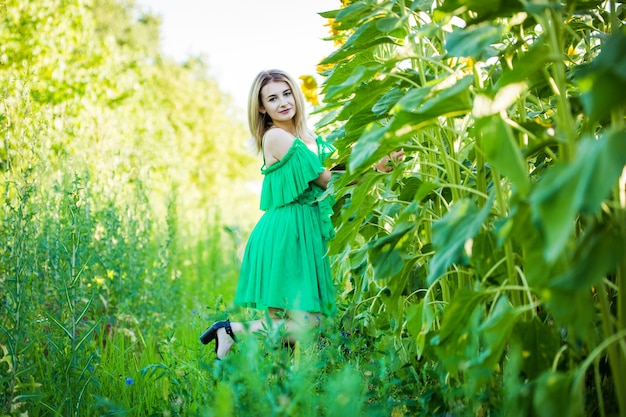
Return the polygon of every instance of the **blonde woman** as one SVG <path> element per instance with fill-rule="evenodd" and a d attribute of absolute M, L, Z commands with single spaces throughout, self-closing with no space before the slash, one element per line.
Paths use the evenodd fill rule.
<path fill-rule="evenodd" d="M 260 205 L 264 213 L 250 235 L 244 254 L 234 304 L 269 312 L 271 323 L 261 320 L 244 322 L 217 321 L 202 334 L 201 341 L 205 344 L 215 341 L 215 349 L 218 359 L 223 358 L 235 342 L 237 335 L 246 332 L 257 332 L 280 323 L 292 340 L 297 338 L 298 334 L 318 326 L 325 317 L 332 316 L 336 310 L 335 295 L 329 260 L 326 256 L 327 241 L 335 235 L 330 217 L 332 213 L 332 198 L 321 198 L 330 180 L 330 171 L 325 169 L 324 161 L 336 149 L 307 128 L 304 96 L 293 77 L 281 70 L 268 70 L 257 74 L 249 93 L 248 114 L 249 128 L 256 142 L 257 149 L 263 158 L 262 172 L 264 176 Z"/>

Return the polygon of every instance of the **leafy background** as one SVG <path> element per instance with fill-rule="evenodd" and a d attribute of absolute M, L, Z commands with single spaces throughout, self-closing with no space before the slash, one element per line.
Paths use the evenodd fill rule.
<path fill-rule="evenodd" d="M 200 58 L 179 65 L 162 56 L 158 42 L 159 21 L 125 1 L 6 1 L 0 4 L 0 27 L 2 216 L 0 258 L 0 362 L 1 408 L 3 415 L 296 415 L 300 416 L 505 415 L 622 415 L 626 409 L 626 308 L 620 292 L 624 285 L 626 236 L 625 132 L 626 40 L 623 4 L 613 1 L 346 1 L 322 15 L 329 19 L 336 51 L 319 62 L 323 83 L 317 90 L 312 76 L 303 75 L 303 87 L 321 119 L 316 128 L 339 148 L 333 163 L 346 165 L 347 173 L 335 176 L 329 191 L 336 197 L 336 236 L 329 248 L 338 292 L 339 315 L 321 333 L 289 350 L 282 345 L 280 329 L 240 341 L 228 359 L 220 362 L 196 338 L 209 322 L 219 318 L 250 319 L 256 313 L 231 307 L 241 249 L 257 214 L 258 161 L 245 145 L 246 132 Z M 408 157 L 387 174 L 373 172 L 370 165 L 399 147 Z"/>

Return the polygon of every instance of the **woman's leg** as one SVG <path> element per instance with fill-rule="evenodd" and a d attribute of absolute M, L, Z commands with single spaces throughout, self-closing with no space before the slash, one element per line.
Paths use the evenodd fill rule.
<path fill-rule="evenodd" d="M 301 338 L 303 334 L 321 325 L 324 316 L 320 313 L 314 313 L 296 310 L 290 310 L 286 312 L 280 309 L 274 308 L 269 308 L 269 323 L 265 320 L 258 320 L 246 322 L 231 322 L 230 325 L 234 334 L 257 333 L 272 327 L 279 325 L 283 328 L 290 342 L 294 342 Z M 225 329 L 222 328 L 217 330 L 218 346 L 217 356 L 221 359 L 225 356 L 235 342 L 231 337 L 227 335 Z"/>

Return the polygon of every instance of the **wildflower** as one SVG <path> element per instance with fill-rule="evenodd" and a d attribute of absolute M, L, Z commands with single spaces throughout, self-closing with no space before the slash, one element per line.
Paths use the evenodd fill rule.
<path fill-rule="evenodd" d="M 570 44 L 567 51 L 567 55 L 572 56 L 576 53 L 574 46 Z"/>
<path fill-rule="evenodd" d="M 126 383 L 126 385 L 133 385 L 134 383 L 134 381 L 132 377 L 127 377 L 125 381 Z"/>
<path fill-rule="evenodd" d="M 317 86 L 318 88 L 317 82 L 313 76 L 309 75 L 305 75 L 299 77 L 302 82 L 301 88 L 306 100 L 310 103 L 314 105 L 318 105 L 319 101 L 317 93 Z"/>

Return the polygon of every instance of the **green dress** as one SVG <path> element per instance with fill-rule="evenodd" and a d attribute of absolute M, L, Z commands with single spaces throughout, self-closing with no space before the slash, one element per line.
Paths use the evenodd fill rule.
<path fill-rule="evenodd" d="M 317 137 L 317 155 L 309 149 L 303 141 L 297 137 L 283 159 L 268 167 L 264 165 L 261 171 L 264 176 L 260 204 L 261 210 L 265 211 L 249 237 L 244 254 L 234 304 L 257 309 L 277 308 L 285 310 L 298 310 L 332 315 L 335 311 L 335 290 L 332 279 L 329 260 L 326 255 L 328 240 L 334 237 L 334 229 L 331 221 L 333 196 L 323 196 L 325 190 L 312 182 L 325 170 L 323 162 L 336 148 Z"/>

